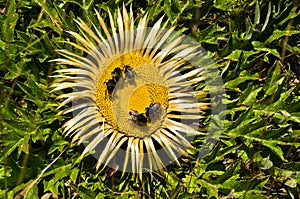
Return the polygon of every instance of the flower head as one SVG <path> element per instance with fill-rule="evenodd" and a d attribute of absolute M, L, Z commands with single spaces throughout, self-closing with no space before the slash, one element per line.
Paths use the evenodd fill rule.
<path fill-rule="evenodd" d="M 132 10 L 128 13 L 125 8 L 118 10 L 116 22 L 111 12 L 108 12 L 111 25 L 107 26 L 98 12 L 96 13 L 100 28 L 93 23 L 91 28 L 81 20 L 76 20 L 80 33 L 69 31 L 68 33 L 76 39 L 76 43 L 67 40 L 67 43 L 89 55 L 85 57 L 68 50 L 57 50 L 65 58 L 57 58 L 55 62 L 72 66 L 71 68 L 61 69 L 57 71 L 56 79 L 53 85 L 55 91 L 70 88 L 74 88 L 73 92 L 60 95 L 59 98 L 65 98 L 60 107 L 72 102 L 72 106 L 61 111 L 62 115 L 73 111 L 73 117 L 63 125 L 65 135 L 73 135 L 73 142 L 84 143 L 85 147 L 83 155 L 91 151 L 98 160 L 97 169 L 101 166 L 111 166 L 125 172 L 140 173 L 160 169 L 173 162 L 179 163 L 178 158 L 182 155 L 188 156 L 187 149 L 193 147 L 190 143 L 196 135 L 206 134 L 201 132 L 198 125 L 200 119 L 205 117 L 202 111 L 209 108 L 209 103 L 202 101 L 206 99 L 207 93 L 196 89 L 200 82 L 205 81 L 205 68 L 193 64 L 199 61 L 202 52 L 192 40 L 177 32 L 173 28 L 166 29 L 167 22 L 163 24 L 163 18 L 159 19 L 151 29 L 147 27 L 147 14 L 135 25 Z"/>

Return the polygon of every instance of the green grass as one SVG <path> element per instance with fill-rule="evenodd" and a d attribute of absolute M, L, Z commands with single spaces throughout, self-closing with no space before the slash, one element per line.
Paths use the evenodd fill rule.
<path fill-rule="evenodd" d="M 1 102 L 0 127 L 0 198 L 22 197 L 27 198 L 40 198 L 46 194 L 63 198 L 234 198 L 300 198 L 300 86 L 299 82 L 300 72 L 300 14 L 299 1 L 286 0 L 258 1 L 249 0 L 229 1 L 222 0 L 196 1 L 151 1 L 123 2 L 128 9 L 131 3 L 137 21 L 148 11 L 151 25 L 163 15 L 170 19 L 169 27 L 176 26 L 176 30 L 192 37 L 203 46 L 216 62 L 223 80 L 226 93 L 223 103 L 226 104 L 226 116 L 224 130 L 212 151 L 199 161 L 186 159 L 181 159 L 182 167 L 171 164 L 163 174 L 156 173 L 151 177 L 146 174 L 142 182 L 136 181 L 129 175 L 120 180 L 118 173 L 106 180 L 106 171 L 97 172 L 94 167 L 96 160 L 91 156 L 79 159 L 84 146 L 69 146 L 69 139 L 62 136 L 61 126 L 70 116 L 57 116 L 59 101 L 55 100 L 59 93 L 50 93 L 51 76 L 53 71 L 63 67 L 48 61 L 59 56 L 54 50 L 72 47 L 61 41 L 72 40 L 65 30 L 77 30 L 74 19 L 81 18 L 87 22 L 95 19 L 94 9 L 98 10 L 103 18 L 108 21 L 107 8 L 114 13 L 124 4 L 118 1 L 94 1 L 68 0 L 62 1 L 38 0 L 34 1 L 24 0 L 12 0 L 6 1 L 0 0 L 0 98 Z"/>

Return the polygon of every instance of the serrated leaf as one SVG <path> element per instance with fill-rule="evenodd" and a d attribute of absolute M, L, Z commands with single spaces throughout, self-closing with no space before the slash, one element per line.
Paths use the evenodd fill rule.
<path fill-rule="evenodd" d="M 68 165 L 62 165 L 62 166 L 60 165 L 57 167 L 44 173 L 43 176 L 55 175 L 55 180 L 57 180 L 61 179 L 66 176 L 70 175 L 71 169 L 71 164 L 66 164 Z"/>
<path fill-rule="evenodd" d="M 238 61 L 240 56 L 241 56 L 241 53 L 245 51 L 241 50 L 237 49 L 238 50 L 235 50 L 232 52 L 226 57 L 224 58 L 227 59 L 235 61 Z"/>
<path fill-rule="evenodd" d="M 17 35 L 19 39 L 27 44 L 31 42 L 31 37 L 28 35 L 26 34 L 29 34 L 21 31 L 16 30 Z"/>
<path fill-rule="evenodd" d="M 264 190 L 260 190 L 254 189 L 256 190 L 247 190 L 236 192 L 234 194 L 234 198 L 253 199 L 265 199 L 266 197 L 264 196 L 265 192 Z"/>
<path fill-rule="evenodd" d="M 83 9 L 85 10 L 89 10 L 92 6 L 94 2 L 94 0 L 84 0 L 83 3 Z"/>
<path fill-rule="evenodd" d="M 174 20 L 172 15 L 171 4 L 171 0 L 164 0 L 164 10 L 167 16 L 173 21 Z"/>
<path fill-rule="evenodd" d="M 189 186 L 192 192 L 199 192 L 200 190 L 200 188 L 197 183 L 198 183 L 198 180 L 196 176 L 192 175 L 186 175 L 186 182 L 188 182 L 188 186 Z"/>
<path fill-rule="evenodd" d="M 36 0 L 37 2 L 43 9 L 50 19 L 52 21 L 53 25 L 55 24 L 54 29 L 57 30 L 57 27 L 60 27 L 61 22 L 55 9 L 55 8 L 51 7 L 53 6 L 53 3 L 52 3 L 47 0 Z M 36 24 L 33 26 L 37 26 Z M 62 31 L 57 31 L 60 32 Z M 43 21 L 42 19 L 41 21 Z"/>
<path fill-rule="evenodd" d="M 224 40 L 225 38 L 225 33 L 222 31 L 225 29 L 218 26 L 215 24 L 213 24 L 206 28 L 202 30 L 201 30 L 197 33 L 197 37 L 199 41 L 200 42 L 212 44 L 218 44 L 218 40 Z"/>

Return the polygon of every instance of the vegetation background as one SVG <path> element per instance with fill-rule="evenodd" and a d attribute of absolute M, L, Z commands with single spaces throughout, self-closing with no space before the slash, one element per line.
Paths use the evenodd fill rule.
<path fill-rule="evenodd" d="M 205 1 L 197 0 L 122 1 L 74 0 L 10 0 L 6 1 L 0 0 L 0 97 L 1 105 L 0 120 L 0 198 L 154 198 L 300 198 L 300 103 L 300 14 L 299 1 L 295 0 L 209 0 Z M 94 167 L 96 160 L 91 156 L 79 160 L 83 146 L 70 147 L 68 138 L 63 137 L 61 126 L 70 116 L 56 116 L 59 101 L 55 100 L 57 93 L 50 93 L 51 76 L 53 71 L 64 66 L 58 66 L 48 61 L 57 57 L 55 49 L 72 48 L 61 41 L 72 40 L 65 30 L 78 30 L 73 19 L 81 18 L 87 22 L 95 17 L 95 8 L 108 23 L 108 8 L 114 13 L 124 4 L 128 8 L 132 5 L 134 14 L 137 20 L 149 11 L 150 27 L 164 13 L 170 20 L 170 27 L 175 25 L 177 30 L 191 36 L 203 46 L 217 64 L 227 93 L 223 102 L 227 105 L 224 130 L 213 150 L 204 158 L 199 161 L 186 159 L 181 160 L 183 166 L 170 165 L 165 173 L 153 175 L 152 179 L 146 176 L 141 183 L 135 180 L 129 175 L 120 180 L 117 173 L 111 177 L 107 177 L 107 171 L 97 172 Z"/>

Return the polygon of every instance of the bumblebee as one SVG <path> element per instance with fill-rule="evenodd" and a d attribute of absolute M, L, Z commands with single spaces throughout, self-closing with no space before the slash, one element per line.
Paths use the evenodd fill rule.
<path fill-rule="evenodd" d="M 153 120 L 159 117 L 161 113 L 161 107 L 160 103 L 151 103 L 149 107 L 146 108 L 145 113 L 147 118 L 150 123 L 152 119 Z"/>
<path fill-rule="evenodd" d="M 132 80 L 133 80 L 136 75 L 136 74 L 132 68 L 128 65 L 125 65 L 124 67 L 125 79 Z"/>
<path fill-rule="evenodd" d="M 147 118 L 144 114 L 145 113 L 141 113 L 141 114 L 137 111 L 133 110 L 130 110 L 129 112 L 129 116 L 130 115 L 128 119 L 133 121 L 136 124 L 140 126 L 146 126 L 147 124 L 148 119 Z"/>
<path fill-rule="evenodd" d="M 105 82 L 107 89 L 108 94 L 111 95 L 114 90 L 114 89 L 116 85 L 116 81 L 113 79 L 109 79 L 108 82 Z"/>
<path fill-rule="evenodd" d="M 122 76 L 122 71 L 118 66 L 117 69 L 116 67 L 112 73 L 111 72 L 112 78 L 115 82 L 116 82 L 120 81 L 119 80 Z"/>

